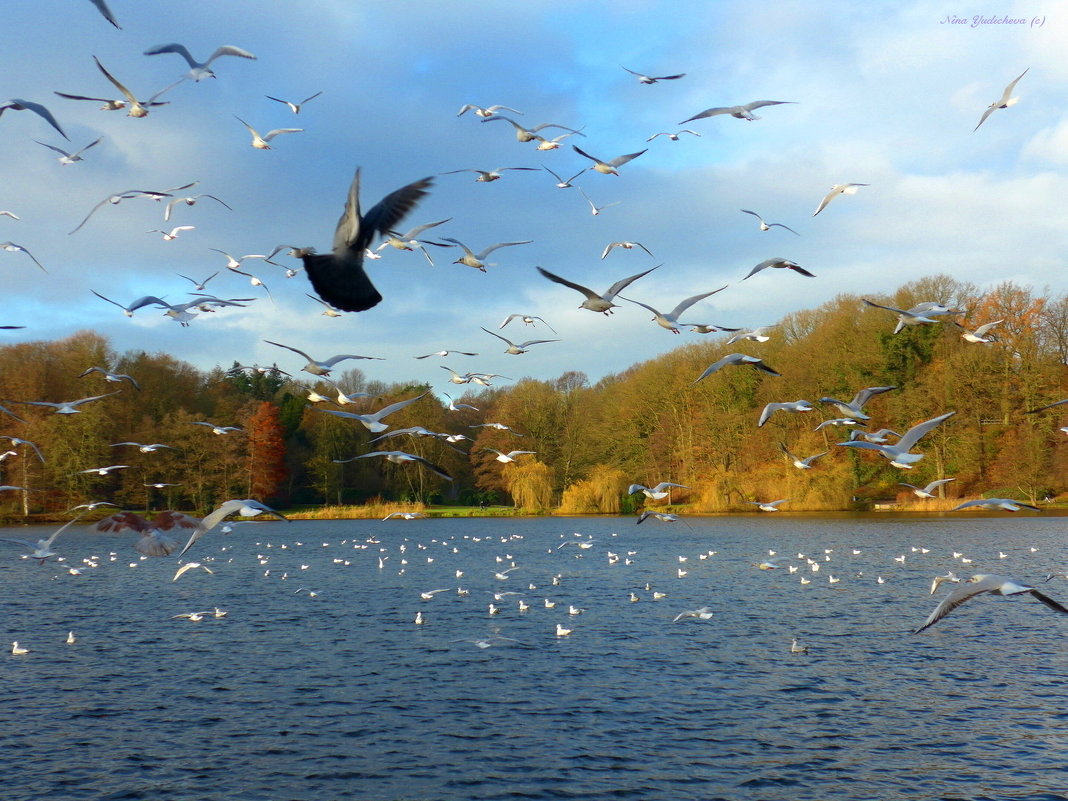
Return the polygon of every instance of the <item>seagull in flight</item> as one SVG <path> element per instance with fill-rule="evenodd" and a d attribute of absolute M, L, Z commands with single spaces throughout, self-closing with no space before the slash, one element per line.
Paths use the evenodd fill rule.
<path fill-rule="evenodd" d="M 962 338 L 971 343 L 979 343 L 983 344 L 997 341 L 997 337 L 993 335 L 986 335 L 994 326 L 1004 322 L 1004 318 L 980 326 L 973 330 L 969 330 L 956 321 L 952 321 L 957 327 L 964 331 L 961 335 Z"/>
<path fill-rule="evenodd" d="M 472 172 L 477 173 L 476 182 L 484 182 L 486 183 L 496 181 L 502 178 L 502 172 L 510 170 L 537 171 L 540 168 L 526 167 L 499 167 L 489 171 L 472 168 L 467 168 L 448 171 L 442 173 L 443 175 L 452 174 L 457 174 L 463 172 Z"/>
<path fill-rule="evenodd" d="M 380 433 L 390 426 L 381 422 L 383 418 L 400 410 L 423 398 L 428 393 L 425 392 L 417 396 L 391 404 L 373 413 L 360 414 L 334 410 L 319 409 L 319 411 L 341 417 L 358 420 L 372 433 Z"/>
<path fill-rule="evenodd" d="M 709 620 L 713 617 L 713 613 L 708 606 L 692 610 L 684 611 L 680 613 L 674 618 L 672 622 L 677 622 L 684 619 Z"/>
<path fill-rule="evenodd" d="M 320 91 L 302 100 L 298 103 L 293 102 L 267 95 L 267 98 L 285 105 L 295 114 L 299 114 L 304 104 L 320 96 L 324 92 Z"/>
<path fill-rule="evenodd" d="M 800 234 L 787 226 L 779 223 L 768 223 L 756 212 L 749 210 L 742 209 L 739 211 L 753 216 L 757 218 L 759 222 L 759 227 L 761 231 L 767 231 L 774 227 L 781 227 L 800 237 Z"/>
<path fill-rule="evenodd" d="M 421 250 L 429 263 L 434 266 L 433 261 L 422 242 L 416 239 L 422 232 L 429 229 L 451 221 L 452 217 L 417 226 L 402 234 L 395 231 L 389 231 L 386 240 L 376 248 L 375 252 L 378 253 L 388 246 L 405 251 Z M 438 243 L 429 242 L 437 246 Z"/>
<path fill-rule="evenodd" d="M 802 412 L 807 412 L 811 411 L 815 408 L 806 400 L 800 400 L 793 402 L 776 402 L 768 403 L 763 409 L 758 422 L 758 427 L 762 427 L 772 415 L 777 411 Z"/>
<path fill-rule="evenodd" d="M 558 128 L 566 131 L 572 134 L 584 135 L 577 131 L 558 124 L 548 123 L 543 123 L 528 129 L 520 125 L 506 116 L 499 115 L 485 116 L 481 115 L 483 123 L 493 121 L 504 120 L 512 124 L 515 130 L 517 142 L 525 143 L 539 139 L 537 132 L 549 128 Z"/>
<path fill-rule="evenodd" d="M 320 361 L 314 360 L 310 355 L 296 348 L 264 339 L 267 344 L 271 344 L 294 352 L 308 360 L 307 364 L 301 369 L 311 374 L 321 376 L 328 376 L 336 364 L 346 359 L 369 360 L 381 360 L 381 357 L 375 357 L 347 354 L 342 354 Z"/>
<path fill-rule="evenodd" d="M 757 273 L 767 268 L 789 269 L 801 275 L 808 277 L 816 277 L 816 276 L 796 263 L 781 257 L 774 257 L 763 261 L 755 266 L 742 280 L 745 280 Z"/>
<path fill-rule="evenodd" d="M 130 375 L 111 372 L 103 368 L 94 366 L 86 369 L 78 377 L 83 377 L 92 373 L 100 373 L 107 382 L 116 383 L 126 381 L 130 383 L 135 389 L 140 390 L 141 388 L 138 382 Z"/>
<path fill-rule="evenodd" d="M 685 325 L 685 323 L 680 323 L 678 319 L 680 315 L 693 305 L 701 300 L 719 292 L 726 288 L 725 286 L 719 289 L 693 296 L 682 301 L 670 312 L 662 313 L 650 306 L 641 302 L 625 298 L 621 298 L 645 308 L 654 314 L 653 320 L 659 325 L 675 334 L 679 334 L 678 325 Z"/>
<path fill-rule="evenodd" d="M 462 264 L 479 270 L 486 273 L 486 266 L 495 266 L 492 264 L 487 264 L 484 260 L 490 253 L 502 247 L 513 246 L 532 243 L 532 240 L 528 240 L 515 242 L 504 242 L 494 244 L 485 248 L 476 254 L 469 248 L 457 239 L 451 238 L 443 238 L 443 241 L 452 243 L 464 250 L 464 256 L 452 263 Z"/>
<path fill-rule="evenodd" d="M 262 135 L 248 123 L 235 115 L 235 118 L 245 126 L 252 136 L 251 145 L 254 148 L 264 150 L 271 149 L 270 143 L 275 136 L 286 133 L 303 132 L 303 129 L 295 128 L 282 128 L 272 130 Z"/>
<path fill-rule="evenodd" d="M 670 488 L 678 488 L 691 489 L 688 486 L 670 482 L 661 482 L 651 488 L 636 483 L 632 484 L 628 487 L 627 494 L 630 495 L 641 493 L 647 498 L 653 500 L 660 500 L 668 497 L 670 493 Z"/>
<path fill-rule="evenodd" d="M 255 517 L 262 513 L 266 513 L 283 520 L 288 520 L 283 515 L 254 499 L 233 499 L 225 502 L 198 522 L 189 539 L 178 555 L 183 556 L 203 535 L 212 529 L 226 517 L 235 513 L 245 517 Z"/>
<path fill-rule="evenodd" d="M 294 248 L 291 253 L 302 260 L 309 280 L 319 297 L 341 310 L 356 312 L 364 311 L 378 304 L 383 299 L 363 270 L 363 261 L 370 242 L 378 235 L 393 230 L 426 194 L 432 183 L 432 178 L 426 178 L 407 185 L 391 193 L 370 209 L 365 216 L 361 215 L 359 201 L 360 169 L 357 169 L 349 190 L 344 210 L 334 234 L 333 250 L 332 254 L 319 254 L 312 248 Z"/>
<path fill-rule="evenodd" d="M 545 325 L 553 334 L 557 333 L 542 317 L 522 314 L 511 314 L 499 325 L 499 329 L 503 329 L 509 323 L 514 319 L 520 319 L 524 324 L 536 327 L 535 321 L 539 321 Z"/>
<path fill-rule="evenodd" d="M 748 365 L 768 374 L 776 376 L 782 375 L 773 369 L 758 358 L 739 353 L 732 353 L 723 357 L 706 368 L 698 378 L 692 383 L 695 384 L 712 374 L 729 365 Z"/>
<path fill-rule="evenodd" d="M 957 412 L 950 412 L 917 424 L 907 431 L 896 444 L 882 444 L 858 440 L 837 444 L 844 446 L 878 451 L 881 455 L 890 460 L 891 465 L 904 469 L 911 469 L 915 463 L 924 458 L 924 454 L 914 454 L 909 452 L 921 438 Z"/>
<path fill-rule="evenodd" d="M 985 574 L 977 574 L 961 584 L 940 602 L 921 626 L 914 630 L 912 634 L 918 634 L 943 618 L 970 599 L 984 593 L 1005 596 L 1029 594 L 1053 610 L 1068 615 L 1068 610 L 1058 602 L 1031 587 L 1019 584 L 1014 580 L 1004 576 Z"/>
<path fill-rule="evenodd" d="M 599 294 L 583 286 L 565 279 L 537 266 L 538 272 L 549 280 L 576 290 L 585 295 L 587 299 L 578 307 L 608 315 L 612 313 L 610 309 L 619 307 L 612 302 L 617 295 L 634 281 L 657 269 L 661 265 L 657 266 L 632 276 L 620 280 L 615 283 L 603 294 Z"/>
<path fill-rule="evenodd" d="M 646 150 L 619 156 L 613 159 L 606 161 L 602 160 L 587 153 L 573 144 L 572 149 L 580 155 L 594 162 L 592 169 L 597 172 L 604 174 L 619 175 L 618 168 L 648 151 Z"/>
<path fill-rule="evenodd" d="M 752 121 L 762 118 L 752 114 L 755 109 L 773 105 L 796 103 L 796 101 L 779 101 L 761 100 L 751 102 L 747 104 L 729 107 L 715 107 L 707 109 L 679 123 L 680 125 L 695 120 L 725 114 L 740 119 Z"/>
<path fill-rule="evenodd" d="M 573 187 L 572 181 L 581 175 L 589 169 L 589 167 L 584 168 L 574 175 L 567 179 L 562 178 L 559 174 L 547 167 L 542 167 L 548 172 L 557 180 L 556 187 L 564 189 Z"/>
<path fill-rule="evenodd" d="M 621 241 L 609 243 L 605 248 L 600 257 L 603 261 L 614 248 L 620 248 L 628 250 L 632 249 L 636 247 L 642 249 L 653 258 L 655 258 L 649 249 L 640 242 Z"/>
<path fill-rule="evenodd" d="M 1000 98 L 989 105 L 981 117 L 973 132 L 977 130 L 995 110 L 1007 108 L 1018 103 L 1019 97 L 1011 97 L 1016 85 L 1022 77 L 1028 73 L 1029 67 L 1024 72 L 1006 86 Z"/>
<path fill-rule="evenodd" d="M 127 107 L 129 108 L 127 116 L 137 118 L 142 118 L 148 115 L 151 108 L 156 106 L 168 104 L 157 102 L 158 97 L 178 85 L 183 79 L 171 84 L 153 95 L 147 101 L 139 101 L 135 95 L 124 85 L 115 78 L 102 64 L 97 57 L 93 56 L 94 61 L 99 70 L 112 85 L 118 90 L 125 100 L 121 101 L 96 98 L 89 98 L 77 97 L 56 92 L 60 96 L 70 99 L 86 99 L 99 101 L 105 103 L 104 110 L 116 110 Z"/>
<path fill-rule="evenodd" d="M 43 271 L 47 273 L 48 272 L 38 260 L 23 246 L 10 241 L 0 243 L 0 250 L 8 252 L 23 252 Z"/>
<path fill-rule="evenodd" d="M 751 330 L 745 330 L 735 334 L 728 339 L 726 344 L 729 345 L 739 341 L 747 341 L 764 342 L 769 341 L 770 337 L 767 334 L 775 325 L 759 327 Z M 723 329 L 727 331 L 732 329 Z"/>
<path fill-rule="evenodd" d="M 955 511 L 967 508 L 977 508 L 996 511 L 1001 510 L 1015 512 L 1022 508 L 1026 508 L 1035 511 L 1041 511 L 1039 507 L 1020 501 L 1012 499 L 998 498 L 987 498 L 983 499 L 978 499 L 962 503 L 950 511 Z"/>
<path fill-rule="evenodd" d="M 121 27 L 118 23 L 115 17 L 108 6 L 105 0 L 90 0 L 104 18 L 116 28 L 121 30 Z"/>
<path fill-rule="evenodd" d="M 933 324 L 940 321 L 931 317 L 932 312 L 926 308 L 921 308 L 923 304 L 907 311 L 893 307 L 877 304 L 863 297 L 861 301 L 868 306 L 893 312 L 897 315 L 898 321 L 893 333 L 899 333 L 904 327 L 925 324 Z"/>
<path fill-rule="evenodd" d="M 768 512 L 776 512 L 780 511 L 778 505 L 788 501 L 790 499 L 781 499 L 769 502 L 758 501 L 754 502 L 747 502 L 748 504 L 757 506 L 761 511 Z"/>
<path fill-rule="evenodd" d="M 818 207 L 812 216 L 816 216 L 836 197 L 840 195 L 855 195 L 860 187 L 870 186 L 869 184 L 857 183 L 834 184 L 821 201 Z"/>
<path fill-rule="evenodd" d="M 482 327 L 481 330 L 492 335 L 505 342 L 509 347 L 503 352 L 513 355 L 518 355 L 526 352 L 533 345 L 561 341 L 557 339 L 549 340 L 531 340 L 517 344 L 506 338 L 496 333 Z"/>
<path fill-rule="evenodd" d="M 924 499 L 932 499 L 936 497 L 934 491 L 939 487 L 945 484 L 957 480 L 954 478 L 947 478 L 933 481 L 923 488 L 899 481 L 899 485 L 909 487 L 917 497 Z"/>
<path fill-rule="evenodd" d="M 517 456 L 526 454 L 533 455 L 537 452 L 521 450 L 515 450 L 505 453 L 493 448 L 482 448 L 480 452 L 491 452 L 496 454 L 495 460 L 502 463 L 508 463 L 515 462 Z"/>
<path fill-rule="evenodd" d="M 790 452 L 784 443 L 780 443 L 780 449 L 791 461 L 796 468 L 801 469 L 813 469 L 813 462 L 830 452 L 827 451 L 801 459 Z"/>
<path fill-rule="evenodd" d="M 44 106 L 38 103 L 22 99 L 15 98 L 0 103 L 0 116 L 7 110 L 23 111 L 28 110 L 38 115 L 47 122 L 66 139 L 69 141 L 69 137 L 65 133 L 49 110 Z"/>
<path fill-rule="evenodd" d="M 685 73 L 662 76 L 650 76 L 629 69 L 625 67 L 621 67 L 627 72 L 638 78 L 639 83 L 646 85 L 651 85 L 663 80 L 676 80 L 685 77 Z"/>
<path fill-rule="evenodd" d="M 672 141 L 680 141 L 681 134 L 690 134 L 699 137 L 702 135 L 695 131 L 688 129 L 683 129 L 677 132 L 659 132 L 654 134 L 646 139 L 647 142 L 651 142 L 656 138 L 660 136 L 665 136 Z"/>
<path fill-rule="evenodd" d="M 37 140 L 33 140 L 43 146 L 61 155 L 57 160 L 61 165 L 70 165 L 84 160 L 81 154 L 102 141 L 103 137 L 98 137 L 97 139 L 85 146 L 79 150 L 72 152 L 68 152 L 58 147 Z"/>
<path fill-rule="evenodd" d="M 232 432 L 240 432 L 244 430 L 237 426 L 221 426 L 205 421 L 193 421 L 192 424 L 207 426 L 211 428 L 213 433 L 217 435 L 225 435 Z"/>
<path fill-rule="evenodd" d="M 487 107 L 482 107 L 472 104 L 465 104 L 459 111 L 456 116 L 461 116 L 471 109 L 478 117 L 487 118 L 493 117 L 499 110 L 504 110 L 521 115 L 524 113 L 513 108 L 502 105 L 494 105 Z"/>
<path fill-rule="evenodd" d="M 359 459 L 375 457 L 383 457 L 390 462 L 396 464 L 418 463 L 422 464 L 437 475 L 452 482 L 452 476 L 439 466 L 420 456 L 401 451 L 374 451 L 346 459 L 334 459 L 334 463 L 347 463 Z"/>
<path fill-rule="evenodd" d="M 88 512 L 83 512 L 53 532 L 49 537 L 40 539 L 35 542 L 23 539 L 13 538 L 0 538 L 0 541 L 13 543 L 23 546 L 33 551 L 25 557 L 37 559 L 39 564 L 43 565 L 48 559 L 57 555 L 52 549 L 53 544 L 60 534 L 84 516 Z"/>
<path fill-rule="evenodd" d="M 897 386 L 882 386 L 878 387 L 870 387 L 859 390 L 851 401 L 847 402 L 828 397 L 819 398 L 820 402 L 834 405 L 840 412 L 848 417 L 864 420 L 869 420 L 870 416 L 863 412 L 863 407 L 873 396 L 894 390 Z"/>
<path fill-rule="evenodd" d="M 211 63 L 221 56 L 235 56 L 255 60 L 256 56 L 245 50 L 229 44 L 218 48 L 203 62 L 197 62 L 183 45 L 175 43 L 156 46 L 144 51 L 143 55 L 155 55 L 167 53 L 174 53 L 181 56 L 191 68 L 186 76 L 197 82 L 208 77 L 217 77 L 210 67 Z"/>
<path fill-rule="evenodd" d="M 419 359 L 425 359 L 433 356 L 446 357 L 452 354 L 470 356 L 477 356 L 479 353 L 471 352 L 466 352 L 455 350 L 444 350 L 413 357 Z M 458 383 L 467 383 L 466 381 Z"/>
<path fill-rule="evenodd" d="M 7 402 L 51 408 L 57 413 L 62 414 L 69 414 L 80 413 L 82 410 L 77 407 L 86 403 L 98 400 L 118 394 L 122 390 L 117 390 L 113 392 L 66 402 L 23 401 L 19 400 L 12 400 Z"/>

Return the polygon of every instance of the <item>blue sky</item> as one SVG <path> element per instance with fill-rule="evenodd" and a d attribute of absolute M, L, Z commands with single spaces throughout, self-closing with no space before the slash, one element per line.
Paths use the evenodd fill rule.
<path fill-rule="evenodd" d="M 1029 21 L 1026 25 L 970 23 L 988 4 L 954 9 L 931 3 L 771 3 L 757 9 L 740 2 L 406 2 L 188 0 L 176 11 L 136 0 L 108 0 L 123 29 L 111 27 L 88 0 L 41 0 L 5 7 L 4 96 L 45 103 L 71 137 L 69 143 L 31 113 L 8 111 L 0 118 L 0 205 L 22 219 L 0 218 L 0 238 L 26 247 L 47 267 L 44 275 L 23 254 L 0 252 L 6 292 L 2 323 L 28 326 L 2 335 L 2 342 L 57 338 L 88 327 L 108 336 L 117 350 L 164 351 L 204 369 L 237 361 L 300 370 L 301 359 L 262 342 L 267 337 L 322 358 L 341 352 L 380 356 L 384 362 L 347 363 L 382 381 L 425 380 L 445 390 L 440 362 L 457 369 L 549 378 L 577 369 L 596 379 L 701 337 L 666 333 L 631 303 L 608 317 L 577 309 L 581 296 L 538 276 L 536 265 L 601 291 L 621 277 L 663 264 L 624 294 L 666 311 L 685 297 L 729 285 L 685 314 L 687 320 L 753 328 L 848 293 L 879 295 L 915 278 L 940 272 L 989 288 L 1007 279 L 1057 293 L 1066 291 L 1068 132 L 1068 16 L 1054 3 L 998 3 L 997 14 Z M 175 273 L 201 278 L 226 266 L 213 247 L 238 255 L 267 252 L 280 243 L 328 250 L 355 167 L 363 167 L 363 208 L 410 181 L 437 174 L 432 192 L 401 227 L 452 217 L 428 234 L 458 238 L 477 249 L 499 241 L 534 240 L 493 254 L 487 274 L 453 263 L 459 251 L 433 248 L 434 268 L 421 255 L 390 250 L 367 268 L 386 300 L 368 312 L 323 318 L 306 278 L 252 260 L 245 265 L 269 286 L 274 300 L 239 275 L 222 274 L 208 286 L 221 297 L 260 297 L 247 307 L 198 316 L 187 329 L 147 308 L 130 320 L 89 290 L 126 302 L 147 293 L 180 303 L 190 285 Z M 93 55 L 142 98 L 187 72 L 179 55 L 143 56 L 144 49 L 179 41 L 200 59 L 226 43 L 252 51 L 257 61 L 226 57 L 212 64 L 219 78 L 181 84 L 144 120 L 55 96 L 53 90 L 108 98 L 116 92 L 93 65 Z M 595 217 L 576 189 L 557 189 L 549 173 L 515 171 L 488 185 L 446 170 L 544 165 L 568 177 L 589 163 L 570 149 L 571 142 L 604 159 L 649 148 L 614 177 L 588 172 L 575 181 L 599 205 L 618 202 Z M 118 190 L 171 188 L 194 180 L 234 210 L 204 200 L 163 222 L 161 205 L 140 199 L 102 208 L 78 233 L 67 235 L 96 203 Z M 515 141 L 511 124 L 455 115 L 463 103 L 512 105 L 522 125 L 553 122 L 583 131 L 549 153 Z M 562 340 L 512 357 L 488 334 L 511 312 L 543 316 Z M 722 116 L 677 124 L 700 110 L 762 99 L 793 102 L 759 110 L 755 123 Z M 996 112 L 973 134 L 981 113 L 1023 69 L 1018 106 Z M 753 265 L 772 256 L 789 258 L 818 275 L 813 279 L 771 269 L 738 284 Z M 236 114 L 260 130 L 303 127 L 256 151 Z M 871 185 L 811 216 L 829 186 L 846 181 Z M 81 162 L 63 167 L 39 141 L 75 150 L 102 136 Z M 687 73 L 679 80 L 641 86 L 622 66 L 653 75 Z M 501 333 L 520 341 L 554 336 L 514 322 Z M 298 100 L 322 90 L 297 117 L 264 95 Z M 480 356 L 416 361 L 411 357 L 442 349 L 477 351 Z M 798 230 L 761 232 L 742 207 Z M 600 261 L 606 243 L 640 241 L 655 254 L 619 249 Z M 147 230 L 195 225 L 171 243 Z M 674 141 L 649 135 L 682 127 L 701 133 Z M 951 13 L 968 23 L 944 24 Z"/>

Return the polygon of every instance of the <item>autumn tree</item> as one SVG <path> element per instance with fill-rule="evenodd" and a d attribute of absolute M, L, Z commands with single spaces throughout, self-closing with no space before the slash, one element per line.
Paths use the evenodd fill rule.
<path fill-rule="evenodd" d="M 282 486 L 286 476 L 286 450 L 283 427 L 280 419 L 279 408 L 269 401 L 261 401 L 248 421 L 247 426 L 249 458 L 249 497 L 260 499 L 274 497 Z"/>

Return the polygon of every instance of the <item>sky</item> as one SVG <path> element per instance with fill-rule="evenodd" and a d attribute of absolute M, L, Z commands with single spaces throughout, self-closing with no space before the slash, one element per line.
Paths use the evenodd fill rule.
<path fill-rule="evenodd" d="M 110 25 L 89 0 L 6 3 L 1 96 L 45 104 L 71 139 L 69 143 L 36 114 L 8 110 L 0 118 L 0 206 L 21 218 L 0 217 L 0 238 L 28 249 L 48 271 L 42 273 L 24 253 L 0 251 L 5 297 L 0 323 L 26 328 L 0 332 L 0 344 L 60 338 L 88 328 L 108 337 L 116 351 L 164 352 L 203 368 L 272 363 L 296 375 L 304 360 L 263 340 L 285 343 L 321 359 L 337 354 L 376 356 L 383 361 L 343 361 L 375 380 L 425 382 L 449 392 L 443 366 L 541 380 L 580 370 L 593 381 L 702 338 L 659 328 L 645 309 L 622 300 L 611 317 L 580 309 L 581 294 L 540 277 L 537 266 L 599 291 L 626 276 L 661 265 L 622 294 L 666 312 L 691 295 L 727 288 L 686 311 L 683 321 L 755 328 L 847 293 L 885 298 L 907 281 L 941 273 L 990 289 L 1005 281 L 1059 294 L 1068 290 L 1068 59 L 1068 13 L 1055 2 L 1007 2 L 959 6 L 921 2 L 772 2 L 758 6 L 729 0 L 506 3 L 495 0 L 306 0 L 300 4 L 239 0 L 183 0 L 181 13 L 139 0 L 107 0 L 121 30 Z M 328 250 L 356 167 L 362 168 L 362 208 L 416 179 L 435 176 L 430 193 L 399 228 L 452 218 L 422 236 L 457 238 L 477 251 L 495 242 L 532 241 L 492 252 L 486 273 L 456 263 L 459 249 L 430 247 L 434 267 L 419 253 L 388 249 L 365 267 L 385 300 L 367 312 L 326 318 L 305 276 L 251 259 L 243 264 L 271 293 L 226 270 L 222 254 L 265 254 L 280 244 Z M 257 58 L 220 57 L 212 65 L 217 78 L 181 81 L 145 119 L 56 96 L 53 91 L 104 98 L 119 96 L 93 63 L 93 56 L 142 100 L 180 78 L 189 70 L 179 54 L 142 55 L 148 49 L 175 41 L 203 60 L 219 46 L 234 44 Z M 186 328 L 148 307 L 129 319 L 91 290 L 125 304 L 145 294 L 183 303 L 192 283 L 220 270 L 207 288 L 221 298 L 257 298 L 246 306 L 196 316 Z M 516 141 L 512 124 L 456 113 L 466 104 L 508 106 L 524 114 L 503 112 L 525 127 L 549 122 L 580 131 L 549 152 Z M 470 169 L 546 166 L 567 178 L 592 163 L 570 145 L 604 160 L 645 150 L 612 176 L 586 171 L 573 182 L 604 210 L 595 216 L 578 188 L 559 189 L 548 171 L 506 171 L 501 180 L 479 184 Z M 214 194 L 232 210 L 205 198 L 163 220 L 164 204 L 141 198 L 103 207 L 70 233 L 98 202 L 125 189 L 164 190 L 196 181 L 187 194 Z M 679 125 L 702 110 L 758 100 L 789 101 L 759 109 L 756 122 L 718 115 Z M 774 256 L 793 260 L 817 276 L 768 269 L 742 282 L 754 265 Z M 983 111 L 1026 69 L 1015 90 L 1020 103 L 994 113 L 974 132 Z M 812 213 L 832 184 L 867 183 L 853 196 L 839 196 L 816 218 Z M 483 327 L 514 340 L 557 339 L 515 357 Z M 81 162 L 63 166 L 40 142 L 75 151 L 102 136 Z M 238 116 L 261 131 L 294 127 L 257 151 Z M 535 327 L 501 323 L 510 313 L 544 317 Z M 789 226 L 764 232 L 742 208 Z M 299 101 L 318 92 L 297 115 L 266 95 Z M 643 85 L 623 67 L 654 76 L 686 76 Z M 637 241 L 650 250 L 616 248 L 602 261 L 606 244 Z M 446 349 L 477 352 L 479 356 L 412 357 Z M 151 230 L 193 225 L 170 242 Z M 299 269 L 300 260 L 279 256 L 279 263 Z M 701 134 L 655 137 L 686 128 Z"/>

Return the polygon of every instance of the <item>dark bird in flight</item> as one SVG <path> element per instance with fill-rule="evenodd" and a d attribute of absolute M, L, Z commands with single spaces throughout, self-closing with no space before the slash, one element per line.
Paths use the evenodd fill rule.
<path fill-rule="evenodd" d="M 293 255 L 302 259 L 308 277 L 315 291 L 321 299 L 344 311 L 358 312 L 370 309 L 381 301 L 382 297 L 365 273 L 363 265 L 364 253 L 373 239 L 394 229 L 425 195 L 432 184 L 432 178 L 426 178 L 407 185 L 391 193 L 370 209 L 366 215 L 361 215 L 359 201 L 360 169 L 357 170 L 350 188 L 344 210 L 336 228 L 332 254 L 319 254 L 312 248 L 298 248 L 293 250 Z"/>

